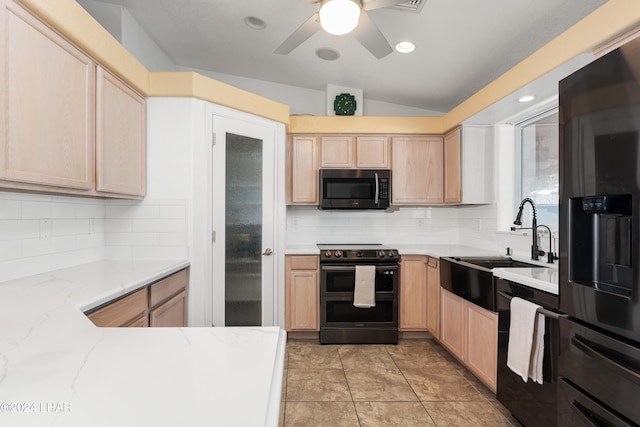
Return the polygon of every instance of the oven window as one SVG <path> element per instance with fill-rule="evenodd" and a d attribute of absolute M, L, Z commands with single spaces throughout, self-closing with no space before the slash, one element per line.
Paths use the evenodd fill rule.
<path fill-rule="evenodd" d="M 364 309 L 354 307 L 350 299 L 345 301 L 326 301 L 326 324 L 337 323 L 390 323 L 394 321 L 393 310 L 393 305 L 394 301 L 388 300 L 376 301 L 376 307 Z"/>
<path fill-rule="evenodd" d="M 353 292 L 355 283 L 355 267 L 338 267 L 333 271 L 330 266 L 322 269 L 323 279 L 323 283 L 326 285 L 322 293 Z M 397 268 L 384 267 L 386 268 L 376 268 L 375 287 L 376 292 L 394 292 L 394 285 L 397 274 Z"/>
<path fill-rule="evenodd" d="M 329 178 L 325 178 L 323 183 L 324 187 L 323 193 L 326 198 L 331 199 L 373 199 L 375 188 L 374 181 L 361 178 L 352 179 L 342 178 L 337 178 L 333 179 Z"/>

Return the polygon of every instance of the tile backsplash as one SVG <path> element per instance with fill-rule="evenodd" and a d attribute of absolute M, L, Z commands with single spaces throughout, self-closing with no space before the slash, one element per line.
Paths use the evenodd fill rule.
<path fill-rule="evenodd" d="M 157 200 L 147 199 L 143 201 L 109 200 L 79 197 L 6 192 L 0 192 L 0 282 L 104 259 L 187 259 L 187 200 Z"/>
<path fill-rule="evenodd" d="M 72 197 L 6 192 L 0 192 L 0 281 L 8 280 L 103 259 L 104 255 L 104 247 L 105 205 L 103 200 Z"/>
<path fill-rule="evenodd" d="M 514 256 L 524 258 L 530 257 L 531 234 L 513 233 L 499 230 L 496 204 L 452 207 L 403 208 L 386 211 L 359 211 L 319 210 L 314 207 L 287 207 L 287 246 L 313 246 L 319 243 L 381 243 L 386 245 L 443 244 L 457 244 L 476 247 L 494 251 L 498 254 L 506 254 L 506 247 L 510 248 Z M 545 251 L 548 247 L 548 237 L 544 236 L 540 244 Z"/>
<path fill-rule="evenodd" d="M 110 200 L 106 201 L 105 227 L 105 259 L 128 259 L 133 260 L 156 259 L 188 259 L 188 244 L 187 231 L 188 227 L 187 216 L 187 200 L 162 200 L 146 199 L 142 201 L 130 201 Z"/>

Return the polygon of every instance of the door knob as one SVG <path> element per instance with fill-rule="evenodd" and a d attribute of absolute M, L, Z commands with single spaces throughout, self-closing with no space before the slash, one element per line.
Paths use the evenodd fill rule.
<path fill-rule="evenodd" d="M 272 254 L 273 252 L 271 248 L 266 248 L 264 252 L 261 254 L 267 256 Z"/>

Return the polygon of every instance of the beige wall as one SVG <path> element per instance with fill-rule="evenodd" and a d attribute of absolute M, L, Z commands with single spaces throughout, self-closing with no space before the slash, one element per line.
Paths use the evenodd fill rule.
<path fill-rule="evenodd" d="M 288 106 L 191 72 L 179 73 L 158 73 L 150 72 L 128 52 L 74 0 L 20 0 L 29 8 L 140 92 L 148 96 L 182 96 L 198 98 L 287 124 L 290 133 L 443 133 L 513 92 L 580 54 L 591 50 L 640 23 L 640 0 L 611 0 L 459 105 L 442 117 L 354 117 L 344 118 L 309 116 L 290 116 Z"/>

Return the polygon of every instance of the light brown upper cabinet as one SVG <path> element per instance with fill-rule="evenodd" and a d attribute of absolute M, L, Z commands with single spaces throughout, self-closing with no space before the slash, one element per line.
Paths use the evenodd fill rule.
<path fill-rule="evenodd" d="M 389 156 L 390 158 L 390 138 L 387 136 L 358 136 L 356 139 L 356 168 L 369 168 L 388 169 L 390 166 Z"/>
<path fill-rule="evenodd" d="M 132 90 L 117 78 L 101 67 L 97 67 L 97 109 L 96 132 L 96 191 L 136 196 L 144 196 L 146 191 L 146 114 L 145 99 Z"/>
<path fill-rule="evenodd" d="M 2 24 L 2 47 L 0 51 L 0 92 L 3 98 L 0 107 L 0 176 L 2 187 L 36 189 L 38 185 L 65 188 L 77 193 L 84 193 L 93 189 L 93 181 L 95 93 L 95 66 L 91 59 L 53 31 L 16 3 L 2 0 L 0 14 Z"/>
<path fill-rule="evenodd" d="M 354 165 L 354 138 L 351 136 L 322 136 L 320 150 L 321 148 L 321 168 L 352 168 Z"/>
<path fill-rule="evenodd" d="M 366 168 L 389 169 L 389 136 L 383 136 L 373 135 L 371 136 L 322 136 L 321 141 L 321 168 Z"/>
<path fill-rule="evenodd" d="M 444 140 L 444 203 L 461 203 L 461 129 L 459 127 L 445 135 Z"/>
<path fill-rule="evenodd" d="M 0 0 L 0 41 L 0 92 L 3 98 L 0 106 L 0 188 L 20 189 L 45 192 L 124 198 L 139 198 L 145 195 L 146 169 L 145 100 L 113 76 L 96 66 L 95 61 L 13 0 Z"/>
<path fill-rule="evenodd" d="M 493 130 L 491 126 L 473 125 L 463 125 L 446 134 L 444 140 L 444 204 L 487 204 L 493 202 Z"/>
<path fill-rule="evenodd" d="M 398 206 L 415 206 L 439 204 L 443 204 L 443 138 L 439 136 L 398 136 L 392 138 L 392 204 Z"/>
<path fill-rule="evenodd" d="M 295 135 L 289 137 L 287 145 L 287 204 L 292 205 L 318 205 L 319 201 L 318 194 L 319 190 L 318 175 L 318 136 Z"/>

